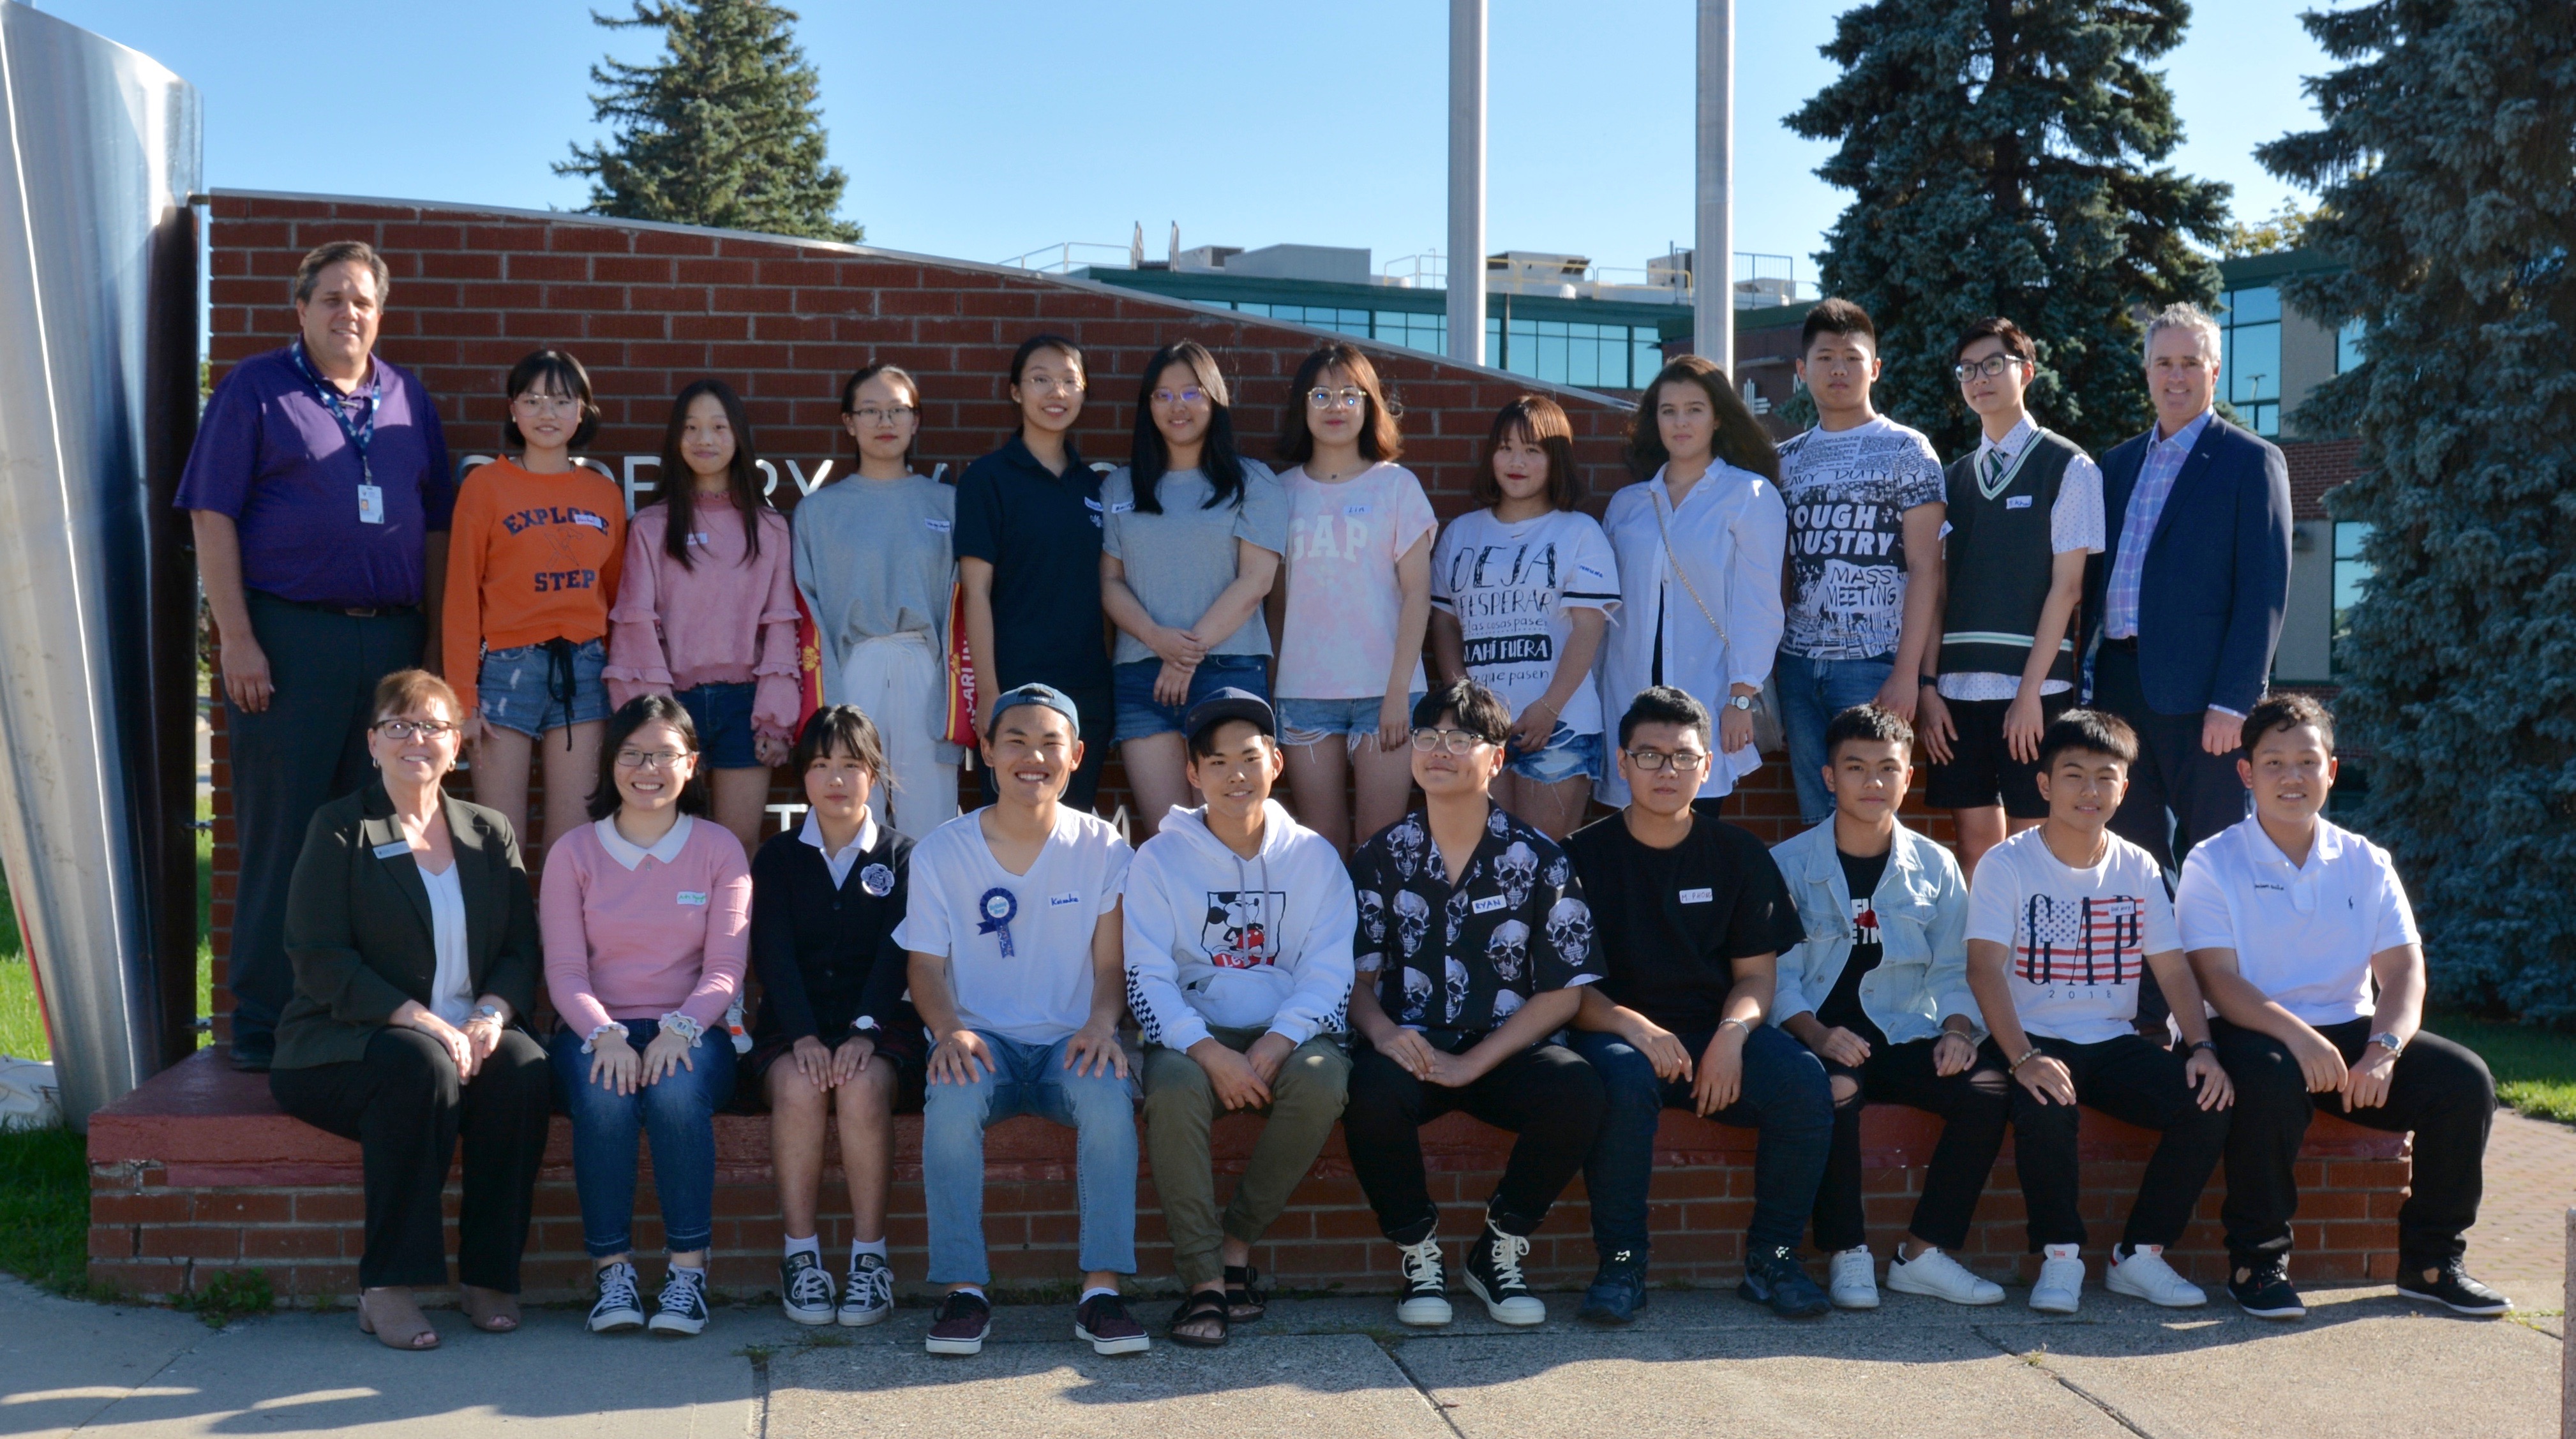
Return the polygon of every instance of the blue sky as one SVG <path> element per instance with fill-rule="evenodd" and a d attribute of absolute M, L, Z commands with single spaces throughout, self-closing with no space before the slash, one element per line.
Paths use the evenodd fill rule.
<path fill-rule="evenodd" d="M 1185 245 L 1299 242 L 1370 247 L 1381 262 L 1444 244 L 1446 4 L 1438 0 L 1280 5 L 944 0 L 906 5 L 806 0 L 799 35 L 821 78 L 832 157 L 851 177 L 845 212 L 887 247 L 991 261 L 1065 240 L 1123 243 L 1139 220 L 1157 257 L 1175 220 Z M 587 67 L 604 52 L 644 59 L 649 37 L 595 28 L 582 0 L 461 0 L 358 6 L 303 0 L 41 0 L 38 7 L 154 55 L 204 92 L 208 184 L 559 208 L 582 204 L 583 182 L 550 173 L 571 140 L 593 138 Z M 1688 0 L 1491 0 L 1489 246 L 1564 252 L 1629 267 L 1691 238 L 1692 7 Z M 2299 80 L 2328 68 L 2284 0 L 2203 1 L 2190 39 L 2166 63 L 2188 134 L 2174 164 L 2235 185 L 2240 216 L 2265 214 L 2290 193 L 2251 160 L 2253 144 L 2314 123 Z M 1737 249 L 1795 255 L 1801 277 L 1846 197 L 1812 176 L 1827 149 L 1790 135 L 1778 121 L 1834 75 L 1815 48 L 1830 36 L 1834 6 L 1785 0 L 1739 4 Z"/>

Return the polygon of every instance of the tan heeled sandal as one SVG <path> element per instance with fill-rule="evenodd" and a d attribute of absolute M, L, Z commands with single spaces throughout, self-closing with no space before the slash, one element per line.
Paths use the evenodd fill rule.
<path fill-rule="evenodd" d="M 439 1347 L 439 1337 L 408 1291 L 383 1288 L 362 1291 L 358 1306 L 358 1326 L 361 1332 L 373 1336 L 386 1347 L 407 1352 L 422 1352 Z"/>
<path fill-rule="evenodd" d="M 521 1310 L 516 1296 L 498 1290 L 468 1285 L 461 1289 L 461 1308 L 472 1325 L 479 1330 L 492 1333 L 507 1333 L 515 1331 L 521 1324 Z"/>

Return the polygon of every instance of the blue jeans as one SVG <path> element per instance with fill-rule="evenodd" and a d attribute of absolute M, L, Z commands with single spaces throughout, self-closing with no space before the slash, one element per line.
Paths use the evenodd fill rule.
<path fill-rule="evenodd" d="M 1193 673 L 1184 702 L 1168 706 L 1153 699 L 1153 689 L 1164 663 L 1159 658 L 1118 664 L 1114 671 L 1116 737 L 1122 742 L 1168 733 L 1181 733 L 1188 711 L 1219 688 L 1239 688 L 1266 699 L 1268 691 L 1267 658 L 1259 655 L 1208 655 Z"/>
<path fill-rule="evenodd" d="M 587 1252 L 595 1259 L 629 1252 L 637 1177 L 639 1128 L 649 1134 L 656 1190 L 668 1252 L 683 1253 L 710 1247 L 715 1156 L 711 1116 L 731 1099 L 736 1056 L 722 1029 L 710 1030 L 688 1054 L 694 1063 L 624 1096 L 588 1077 L 593 1055 L 582 1052 L 585 1037 L 561 1026 L 549 1044 L 560 1102 L 572 1120 L 576 1187 Z M 622 1020 L 639 1055 L 659 1031 L 656 1020 Z"/>
<path fill-rule="evenodd" d="M 1801 1044 L 1773 1026 L 1754 1028 L 1742 1048 L 1742 1085 L 1737 1102 L 1708 1116 L 1719 1123 L 1758 1130 L 1754 1209 L 1747 1240 L 1749 1253 L 1799 1245 L 1829 1157 L 1833 1123 L 1830 1087 L 1821 1062 Z M 1641 1261 L 1649 1250 L 1648 1195 L 1659 1115 L 1665 1107 L 1691 1108 L 1691 1082 L 1659 1080 L 1646 1056 L 1612 1033 L 1576 1030 L 1567 1042 L 1600 1073 L 1608 1103 L 1585 1169 L 1596 1247 L 1604 1259 L 1625 1249 Z M 1708 1031 L 1676 1035 L 1697 1062 L 1713 1037 Z"/>
<path fill-rule="evenodd" d="M 754 682 L 710 683 L 675 692 L 675 697 L 688 712 L 697 731 L 702 766 L 714 769 L 760 768 L 753 717 L 758 685 Z"/>
<path fill-rule="evenodd" d="M 1894 656 L 1857 660 L 1816 660 L 1782 650 L 1777 657 L 1774 671 L 1782 699 L 1782 725 L 1804 826 L 1812 827 L 1834 816 L 1834 801 L 1821 776 L 1827 759 L 1824 737 L 1830 720 L 1843 710 L 1873 702 L 1894 669 Z"/>
<path fill-rule="evenodd" d="M 1077 1130 L 1076 1184 L 1079 1215 L 1079 1267 L 1087 1272 L 1136 1273 L 1134 1238 L 1139 1152 L 1132 1080 L 1098 1072 L 1085 1077 L 1063 1066 L 1069 1038 L 1040 1046 L 977 1030 L 996 1067 L 966 1084 L 933 1080 L 925 1090 L 922 1150 L 930 1252 L 928 1280 L 933 1283 L 987 1284 L 990 1274 L 983 1233 L 984 1132 L 994 1121 L 1029 1113 Z"/>

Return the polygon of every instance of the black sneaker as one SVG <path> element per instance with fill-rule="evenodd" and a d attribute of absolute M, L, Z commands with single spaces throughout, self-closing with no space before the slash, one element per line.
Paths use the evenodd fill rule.
<path fill-rule="evenodd" d="M 1078 1304 L 1075 1316 L 1076 1337 L 1090 1342 L 1097 1354 L 1114 1355 L 1146 1352 L 1150 1347 L 1150 1337 L 1145 1327 L 1126 1312 L 1122 1296 L 1113 1292 L 1094 1295 Z"/>
<path fill-rule="evenodd" d="M 1604 1325 L 1631 1324 L 1648 1303 L 1645 1256 L 1635 1251 L 1622 1249 L 1604 1256 L 1577 1312 L 1577 1319 Z"/>
<path fill-rule="evenodd" d="M 617 1333 L 640 1328 L 646 1323 L 635 1270 L 631 1263 L 621 1261 L 596 1268 L 595 1277 L 598 1288 L 598 1297 L 587 1321 L 588 1328 L 595 1333 Z"/>
<path fill-rule="evenodd" d="M 655 1312 L 647 1324 L 648 1333 L 666 1337 L 689 1337 L 701 1333 L 709 1321 L 709 1309 L 705 1297 L 706 1271 L 685 1269 L 675 1265 L 669 1269 L 665 1284 L 657 1298 Z"/>
<path fill-rule="evenodd" d="M 1529 1292 L 1520 1265 L 1530 1246 L 1528 1238 L 1503 1232 L 1489 1217 L 1484 1233 L 1470 1246 L 1464 1277 L 1467 1287 L 1482 1300 L 1492 1320 L 1506 1325 L 1525 1327 L 1545 1322 L 1546 1305 Z"/>
<path fill-rule="evenodd" d="M 244 1031 L 237 1028 L 228 1046 L 231 1066 L 238 1072 L 265 1073 L 272 1068 L 275 1044 L 273 1032 L 267 1031 Z"/>
<path fill-rule="evenodd" d="M 2425 1266 L 2402 1266 L 2395 1286 L 2400 1296 L 2443 1305 L 2457 1313 L 2485 1317 L 2504 1315 L 2512 1306 L 2508 1297 L 2464 1273 L 2460 1260 L 2455 1258 L 2443 1262 L 2433 1270 L 2435 1277 L 2429 1281 L 2424 1278 Z"/>
<path fill-rule="evenodd" d="M 2228 1290 L 2243 1311 L 2254 1317 L 2287 1320 L 2305 1318 L 2306 1311 L 2300 1296 L 2287 1276 L 2285 1259 L 2277 1255 L 2237 1259 L 2231 1268 Z"/>
<path fill-rule="evenodd" d="M 1832 1306 L 1823 1289 L 1809 1276 L 1793 1250 L 1783 1246 L 1748 1256 L 1745 1277 L 1736 1290 L 1741 1298 L 1768 1306 L 1780 1318 L 1809 1318 L 1827 1313 Z"/>
<path fill-rule="evenodd" d="M 933 1322 L 925 1339 L 926 1351 L 933 1354 L 978 1355 L 990 1328 L 990 1304 L 982 1295 L 960 1289 L 946 1294 L 934 1309 Z"/>
<path fill-rule="evenodd" d="M 1416 1327 L 1434 1327 L 1449 1324 L 1454 1314 L 1446 1295 L 1442 1253 L 1436 1232 L 1417 1243 L 1400 1247 L 1400 1267 L 1403 1282 L 1397 1297 L 1397 1317 L 1401 1323 Z"/>
<path fill-rule="evenodd" d="M 780 1274 L 781 1309 L 791 1321 L 805 1325 L 823 1325 L 833 1322 L 835 1308 L 832 1282 L 814 1253 L 799 1251 L 786 1255 L 782 1260 Z"/>

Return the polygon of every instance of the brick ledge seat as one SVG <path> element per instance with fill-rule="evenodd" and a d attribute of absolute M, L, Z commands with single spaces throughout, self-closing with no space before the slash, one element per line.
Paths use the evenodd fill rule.
<path fill-rule="evenodd" d="M 152 1297 L 184 1292 L 229 1269 L 264 1268 L 283 1298 L 312 1302 L 353 1290 L 363 1208 L 358 1146 L 282 1114 L 262 1076 L 239 1074 L 206 1049 L 91 1117 L 91 1280 Z M 2303 1280 L 2385 1280 L 2394 1270 L 2395 1214 L 2408 1178 L 2407 1140 L 2320 1115 L 2301 1154 L 2297 1273 Z M 1742 1228 L 1750 1213 L 1754 1134 L 1667 1109 L 1659 1132 L 1652 1217 L 1658 1278 L 1730 1283 L 1740 1272 Z M 1024 1116 L 987 1133 L 987 1234 L 998 1284 L 1026 1287 L 1071 1279 L 1075 1236 L 1072 1131 Z M 1255 1260 L 1293 1288 L 1391 1286 L 1393 1250 L 1378 1238 L 1337 1132 Z M 754 1293 L 774 1287 L 777 1225 L 766 1116 L 720 1115 L 717 1120 L 717 1286 Z M 1873 1106 L 1864 1116 L 1865 1205 L 1881 1257 L 1901 1233 L 1941 1126 L 1937 1117 L 1903 1107 Z M 556 1116 L 539 1185 L 526 1282 L 534 1298 L 573 1298 L 588 1290 L 571 1174 L 569 1120 Z M 1509 1136 L 1458 1113 L 1425 1129 L 1426 1155 L 1448 1234 L 1463 1239 L 1508 1150 Z M 2084 1212 L 2097 1249 L 2113 1239 L 2156 1137 L 2089 1109 L 2083 1116 Z M 2009 1143 L 1980 1208 L 1965 1256 L 1982 1271 L 2029 1270 Z M 899 1118 L 891 1230 L 896 1272 L 912 1288 L 922 1276 L 926 1235 L 919 1186 L 919 1118 Z M 1579 1179 L 1533 1243 L 1533 1280 L 1554 1288 L 1581 1284 L 1594 1262 Z M 2176 1256 L 2177 1266 L 2207 1282 L 2223 1265 L 2216 1220 L 2222 1172 Z M 1148 1171 L 1139 1185 L 1139 1260 L 1146 1287 L 1170 1284 L 1170 1255 Z M 1239 1172 L 1258 1128 L 1251 1118 L 1224 1118 L 1214 1129 L 1219 1168 Z M 825 1176 L 823 1230 L 827 1252 L 848 1239 L 837 1167 Z M 637 1244 L 650 1254 L 661 1239 L 649 1183 L 638 1192 Z"/>

